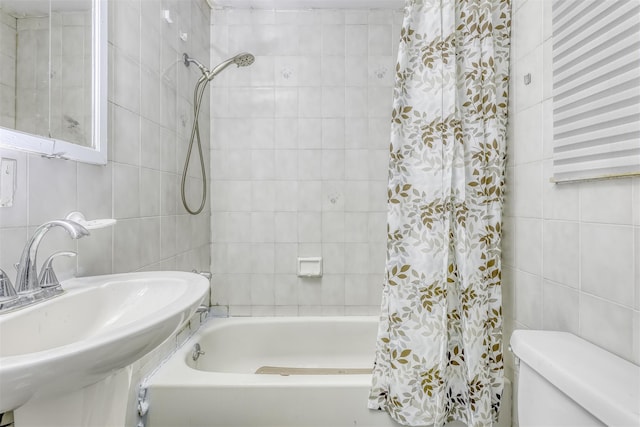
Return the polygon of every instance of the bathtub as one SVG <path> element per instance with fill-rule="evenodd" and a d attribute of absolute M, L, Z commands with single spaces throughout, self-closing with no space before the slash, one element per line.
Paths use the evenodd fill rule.
<path fill-rule="evenodd" d="M 377 317 L 276 317 L 272 318 L 236 318 L 214 319 L 208 322 L 167 361 L 149 381 L 148 393 L 150 401 L 147 427 L 267 427 L 286 427 L 399 426 L 386 413 L 367 409 L 367 399 L 371 382 L 370 370 L 374 357 L 377 328 Z M 499 427 L 506 427 L 511 425 L 511 386 L 506 383 Z M 193 351 L 196 343 L 204 353 L 193 361 Z M 464 425 L 451 422 L 450 427 Z"/>

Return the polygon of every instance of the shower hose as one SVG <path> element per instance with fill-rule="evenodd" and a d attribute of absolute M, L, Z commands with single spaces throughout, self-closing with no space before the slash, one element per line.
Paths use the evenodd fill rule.
<path fill-rule="evenodd" d="M 201 140 L 199 129 L 199 116 L 203 95 L 209 80 L 203 75 L 196 84 L 194 91 L 194 119 L 191 131 L 190 139 L 183 170 L 181 184 L 181 197 L 183 205 L 187 212 L 192 215 L 196 215 L 203 211 L 206 202 L 207 188 L 207 180 Z M 200 162 L 202 181 L 202 190 L 200 206 L 195 210 L 190 207 L 187 201 L 185 188 L 190 160 L 194 142 L 197 142 L 198 153 Z"/>

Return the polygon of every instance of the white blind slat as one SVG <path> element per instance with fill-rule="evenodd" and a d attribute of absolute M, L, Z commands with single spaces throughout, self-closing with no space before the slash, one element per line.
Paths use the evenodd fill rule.
<path fill-rule="evenodd" d="M 595 110 L 601 109 L 609 109 L 616 108 L 615 105 L 625 105 L 634 102 L 637 104 L 640 93 L 634 93 L 631 91 L 625 91 L 621 93 L 616 93 L 596 99 L 591 100 L 581 104 L 577 104 L 561 109 L 557 108 L 554 112 L 555 123 L 558 123 L 585 115 Z"/>
<path fill-rule="evenodd" d="M 558 92 L 554 93 L 553 105 L 556 110 L 571 105 L 569 104 L 579 103 L 586 99 L 588 99 L 594 95 L 603 96 L 608 93 L 613 93 L 612 88 L 617 86 L 622 91 L 634 93 L 633 91 L 640 86 L 640 76 L 637 70 L 632 68 L 623 73 L 616 76 L 615 83 L 607 80 L 599 82 L 596 84 L 590 84 L 588 88 L 589 94 L 581 92 L 573 93 Z"/>
<path fill-rule="evenodd" d="M 640 160 L 640 151 L 633 156 L 620 157 L 601 159 L 585 162 L 556 165 L 555 171 L 560 174 L 565 174 L 565 175 L 573 173 L 589 173 L 589 171 L 599 171 L 598 175 L 607 174 L 604 171 L 616 169 L 626 171 L 626 173 L 635 172 L 635 166 Z M 585 179 L 584 175 L 581 179 Z"/>
<path fill-rule="evenodd" d="M 587 134 L 592 131 L 603 129 L 613 126 L 612 122 L 624 122 L 629 123 L 629 129 L 640 120 L 640 105 L 636 104 L 624 108 L 606 111 L 586 118 L 568 123 L 564 125 L 554 125 L 554 136 L 562 137 L 565 134 L 570 133 L 568 136 L 579 134 Z M 627 116 L 630 119 L 626 120 Z"/>
<path fill-rule="evenodd" d="M 640 139 L 638 142 L 632 141 L 626 141 L 615 143 L 579 148 L 568 151 L 562 151 L 554 150 L 554 160 L 557 160 L 559 164 L 563 161 L 569 161 L 575 158 L 584 158 L 590 156 L 605 156 L 614 153 L 619 153 L 632 152 L 635 150 L 640 150 Z"/>
<path fill-rule="evenodd" d="M 640 160 L 640 148 L 634 155 L 619 157 L 610 157 L 604 156 L 595 160 L 572 163 L 561 163 L 555 166 L 554 172 L 567 174 L 565 173 L 587 172 L 590 170 L 605 170 L 609 168 L 633 168 Z"/>
<path fill-rule="evenodd" d="M 594 83 L 588 85 L 589 88 L 596 85 L 598 81 L 607 80 L 616 80 L 617 76 L 624 67 L 630 67 L 637 69 L 640 64 L 640 50 L 633 50 L 620 57 L 597 68 L 585 68 L 580 74 L 575 74 L 572 79 L 566 79 L 560 82 L 555 81 L 555 75 L 553 84 L 554 94 L 559 91 L 560 93 L 570 92 L 574 90 L 587 90 L 579 87 L 589 83 Z"/>
<path fill-rule="evenodd" d="M 583 144 L 606 143 L 607 140 L 612 141 L 617 141 L 624 140 L 629 138 L 633 140 L 635 135 L 640 131 L 640 125 L 637 123 L 628 123 L 610 127 L 596 131 L 590 132 L 588 136 L 582 135 L 577 135 L 560 138 L 554 137 L 554 147 L 562 147 L 579 144 Z"/>

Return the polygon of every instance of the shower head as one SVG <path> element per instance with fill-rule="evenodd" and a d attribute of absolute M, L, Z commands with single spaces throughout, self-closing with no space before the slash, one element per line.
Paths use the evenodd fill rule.
<path fill-rule="evenodd" d="M 234 64 L 235 64 L 239 67 L 243 67 L 252 65 L 255 60 L 255 59 L 254 55 L 244 52 L 246 53 L 241 53 L 232 58 Z"/>
<path fill-rule="evenodd" d="M 232 64 L 234 64 L 238 67 L 245 67 L 251 65 L 255 60 L 254 54 L 246 53 L 241 53 L 231 58 L 224 61 L 212 69 L 208 78 L 210 81 L 214 76 L 218 74 L 227 67 Z"/>

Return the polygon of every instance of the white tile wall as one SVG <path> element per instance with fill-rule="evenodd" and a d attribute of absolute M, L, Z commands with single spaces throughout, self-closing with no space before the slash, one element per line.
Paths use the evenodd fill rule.
<path fill-rule="evenodd" d="M 51 231 L 42 242 L 39 259 L 43 260 L 54 251 L 65 249 L 77 251 L 79 256 L 73 260 L 63 260 L 56 266 L 60 278 L 141 270 L 177 269 L 181 270 L 208 269 L 210 262 L 210 209 L 195 218 L 185 213 L 180 201 L 179 183 L 188 137 L 184 135 L 191 124 L 191 115 L 183 117 L 176 112 L 190 112 L 192 107 L 190 99 L 198 73 L 181 65 L 179 60 L 184 50 L 207 64 L 209 56 L 209 8 L 202 1 L 170 2 L 163 6 L 172 9 L 175 24 L 169 25 L 161 19 L 160 3 L 138 0 L 110 1 L 109 20 L 109 162 L 105 167 L 51 159 L 0 148 L 0 157 L 16 158 L 18 162 L 18 183 L 15 204 L 10 208 L 0 208 L 0 267 L 14 277 L 13 263 L 17 262 L 28 235 L 42 222 L 63 217 L 71 211 L 80 210 L 89 218 L 117 218 L 118 222 L 112 229 L 93 230 L 90 236 L 73 242 L 64 232 Z M 6 17 L 0 13 L 0 55 L 6 54 L 4 43 L 12 40 Z M 205 118 L 200 127 L 204 142 L 205 162 L 209 163 L 209 123 Z M 178 29 L 189 29 L 190 35 L 187 44 L 178 39 Z M 199 190 L 200 180 L 194 177 L 190 183 L 192 195 Z M 192 158 L 192 176 L 199 177 L 196 160 Z M 202 115 L 208 117 L 209 101 L 204 99 Z M 8 106 L 2 97 L 2 112 Z"/>
<path fill-rule="evenodd" d="M 397 40 L 402 17 L 400 12 L 389 10 L 308 10 L 274 11 L 224 9 L 212 11 L 211 44 L 212 64 L 243 50 L 256 55 L 256 63 L 245 69 L 229 69 L 217 77 L 212 95 L 212 269 L 215 273 L 212 301 L 231 306 L 231 314 L 378 314 L 386 241 L 386 190 L 390 112 Z M 323 256 L 325 273 L 322 279 L 299 279 L 295 276 L 297 256 Z"/>
<path fill-rule="evenodd" d="M 550 183 L 552 147 L 550 51 L 551 47 L 550 18 L 551 0 L 521 0 L 514 3 L 512 35 L 512 74 L 510 124 L 508 145 L 509 159 L 503 250 L 504 276 L 505 335 L 515 328 L 537 328 L 569 331 L 636 363 L 640 363 L 640 338 L 638 323 L 640 310 L 640 178 L 635 178 L 557 185 Z M 523 75 L 531 73 L 533 83 L 524 86 Z M 508 309 L 513 297 L 515 310 Z"/>
<path fill-rule="evenodd" d="M 573 221 L 562 221 L 546 220 L 544 222 L 543 247 L 541 252 L 539 247 L 538 249 L 540 257 L 544 253 L 544 260 L 543 273 L 544 277 L 552 281 L 574 288 L 578 288 L 580 284 L 580 227 L 578 223 Z"/>

